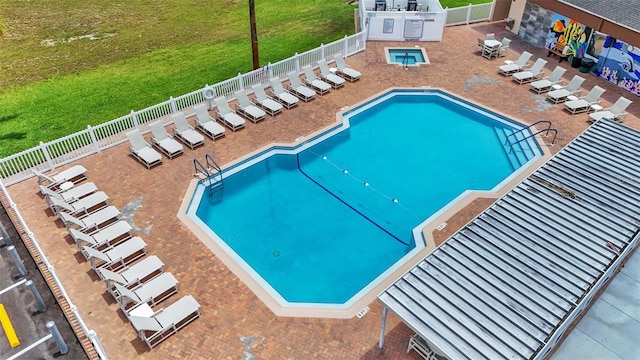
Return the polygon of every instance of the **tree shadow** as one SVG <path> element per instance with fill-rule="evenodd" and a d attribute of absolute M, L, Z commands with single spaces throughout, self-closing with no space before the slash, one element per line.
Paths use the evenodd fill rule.
<path fill-rule="evenodd" d="M 11 120 L 15 119 L 19 117 L 19 114 L 11 114 L 13 115 L 1 116 L 0 118 L 0 122 L 10 121 Z"/>
<path fill-rule="evenodd" d="M 0 134 L 0 140 L 22 140 L 26 138 L 26 132 L 12 132 L 10 133 Z"/>

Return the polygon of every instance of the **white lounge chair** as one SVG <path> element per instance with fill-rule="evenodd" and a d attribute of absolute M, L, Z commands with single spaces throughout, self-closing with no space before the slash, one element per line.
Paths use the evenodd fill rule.
<path fill-rule="evenodd" d="M 257 84 L 251 87 L 255 96 L 253 102 L 259 107 L 268 113 L 269 115 L 274 116 L 282 112 L 283 108 L 283 104 L 272 97 L 267 95 L 264 88 L 262 84 Z"/>
<path fill-rule="evenodd" d="M 174 124 L 173 132 L 174 136 L 184 143 L 185 145 L 189 146 L 191 150 L 199 146 L 204 145 L 204 137 L 200 133 L 196 132 L 192 126 L 188 124 L 184 113 L 181 111 L 171 115 L 172 120 Z"/>
<path fill-rule="evenodd" d="M 32 170 L 32 172 L 38 179 L 38 184 L 46 187 L 54 191 L 58 190 L 62 184 L 69 182 L 75 184 L 87 179 L 86 173 L 87 169 L 80 165 L 75 165 L 70 168 L 57 173 L 51 175 L 47 175 L 37 170 Z"/>
<path fill-rule="evenodd" d="M 149 169 L 154 166 L 162 163 L 162 157 L 160 153 L 155 150 L 145 141 L 140 132 L 139 129 L 134 129 L 126 134 L 127 137 L 130 143 L 129 147 L 131 155 L 135 157 L 137 160 L 143 164 Z"/>
<path fill-rule="evenodd" d="M 329 67 L 325 60 L 318 60 L 319 72 L 319 77 L 327 82 L 332 85 L 333 89 L 337 89 L 345 85 L 346 80 L 345 79 L 331 72 Z"/>
<path fill-rule="evenodd" d="M 216 117 L 224 124 L 228 127 L 234 132 L 245 127 L 245 120 L 234 112 L 233 112 L 229 106 L 227 98 L 223 96 L 214 99 L 214 103 L 216 104 Z"/>
<path fill-rule="evenodd" d="M 235 93 L 237 99 L 236 110 L 237 113 L 256 123 L 266 118 L 266 112 L 252 103 L 244 90 L 240 90 Z"/>
<path fill-rule="evenodd" d="M 530 89 L 538 94 L 544 93 L 550 91 L 554 85 L 559 85 L 562 81 L 562 77 L 566 71 L 566 69 L 559 66 L 556 66 L 549 76 L 540 80 L 535 81 L 530 84 Z"/>
<path fill-rule="evenodd" d="M 547 61 L 543 59 L 539 58 L 531 67 L 530 69 L 523 71 L 514 73 L 512 76 L 512 80 L 520 84 L 528 83 L 541 78 L 545 75 L 543 71 L 544 67 L 547 63 Z"/>
<path fill-rule="evenodd" d="M 532 56 L 532 54 L 526 51 L 524 51 L 515 62 L 508 63 L 500 66 L 498 72 L 504 76 L 508 76 L 516 72 L 523 71 L 525 68 L 528 62 Z"/>
<path fill-rule="evenodd" d="M 350 67 L 346 64 L 344 60 L 341 56 L 337 56 L 335 59 L 337 69 L 336 74 L 342 77 L 351 82 L 358 81 L 361 76 L 360 72 Z"/>
<path fill-rule="evenodd" d="M 118 271 L 138 259 L 146 255 L 146 244 L 141 238 L 136 236 L 123 242 L 116 246 L 101 251 L 87 246 L 82 247 L 82 253 L 86 254 L 93 270 L 97 272 L 98 269 L 105 269 L 113 271 Z"/>
<path fill-rule="evenodd" d="M 590 122 L 594 122 L 604 118 L 619 122 L 623 122 L 624 118 L 627 114 L 626 110 L 628 106 L 633 102 L 623 97 L 619 97 L 615 103 L 609 108 L 589 114 L 588 121 Z"/>
<path fill-rule="evenodd" d="M 60 211 L 59 216 L 65 225 L 68 231 L 72 228 L 74 228 L 80 231 L 89 233 L 96 230 L 106 227 L 117 220 L 121 214 L 117 208 L 113 206 L 110 206 L 84 216 L 82 217 L 76 217 L 70 214 Z"/>
<path fill-rule="evenodd" d="M 163 153 L 171 159 L 176 156 L 183 154 L 184 149 L 183 145 L 171 137 L 166 131 L 161 121 L 156 121 L 149 124 L 149 127 L 152 133 L 152 144 L 157 148 Z"/>
<path fill-rule="evenodd" d="M 289 80 L 289 84 L 287 89 L 303 101 L 307 102 L 315 98 L 316 92 L 312 89 L 306 86 L 300 82 L 300 80 L 295 72 L 288 72 L 287 75 Z"/>
<path fill-rule="evenodd" d="M 68 203 L 62 200 L 55 198 L 50 198 L 51 206 L 55 214 L 59 214 L 61 212 L 65 212 L 75 216 L 84 215 L 88 214 L 106 207 L 109 205 L 109 198 L 104 191 L 99 191 L 76 201 L 72 203 Z"/>
<path fill-rule="evenodd" d="M 176 333 L 182 328 L 200 316 L 199 310 L 200 306 L 197 302 L 191 295 L 187 295 L 171 305 L 154 313 L 145 303 L 131 309 L 128 314 L 128 318 L 138 333 L 139 337 L 146 343 L 149 348 L 153 348 L 170 336 Z"/>
<path fill-rule="evenodd" d="M 575 75 L 569 82 L 566 87 L 548 92 L 546 99 L 556 104 L 566 101 L 568 96 L 579 94 L 581 91 L 580 87 L 585 80 L 585 79 L 577 75 Z"/>
<path fill-rule="evenodd" d="M 299 99 L 295 96 L 286 90 L 284 88 L 279 78 L 270 78 L 271 89 L 270 94 L 272 98 L 273 98 L 281 104 L 281 108 L 283 106 L 290 109 L 298 105 Z"/>
<path fill-rule="evenodd" d="M 117 272 L 102 268 L 96 270 L 100 278 L 104 280 L 107 291 L 115 298 L 118 296 L 117 290 L 114 284 L 119 284 L 129 289 L 133 287 L 146 282 L 163 273 L 164 264 L 155 254 L 147 257 L 130 266 L 126 266 Z"/>
<path fill-rule="evenodd" d="M 597 104 L 600 102 L 599 98 L 606 90 L 598 86 L 594 86 L 588 94 L 584 97 L 579 99 L 573 100 L 568 101 L 564 103 L 564 109 L 572 114 L 576 114 L 589 111 L 593 105 Z"/>
<path fill-rule="evenodd" d="M 304 75 L 304 83 L 314 89 L 318 94 L 322 95 L 328 93 L 332 87 L 329 83 L 319 79 L 315 74 L 311 66 L 307 65 L 302 68 Z"/>
<path fill-rule="evenodd" d="M 82 251 L 83 246 L 87 246 L 99 250 L 116 245 L 131 238 L 132 227 L 125 221 L 120 220 L 98 231 L 88 234 L 73 228 L 69 229 L 69 233 L 76 243 L 79 251 Z M 88 256 L 84 252 L 83 255 Z"/>
<path fill-rule="evenodd" d="M 196 117 L 195 124 L 196 122 L 196 129 L 202 131 L 205 135 L 209 136 L 213 140 L 225 136 L 226 129 L 223 126 L 216 122 L 214 118 L 210 116 L 209 112 L 205 104 L 200 104 L 193 107 Z"/>
<path fill-rule="evenodd" d="M 41 193 L 45 196 L 45 200 L 48 206 L 54 210 L 51 203 L 50 199 L 54 198 L 60 200 L 64 201 L 68 203 L 72 203 L 77 200 L 92 194 L 96 192 L 97 188 L 94 183 L 88 182 L 71 188 L 67 190 L 58 191 L 54 191 L 42 185 L 39 185 Z"/>
<path fill-rule="evenodd" d="M 126 287 L 117 283 L 114 284 L 116 291 L 116 300 L 121 308 L 125 313 L 134 306 L 138 305 L 142 303 L 146 303 L 152 308 L 178 291 L 178 282 L 170 272 L 163 272 L 163 273 L 147 282 L 139 285 L 132 289 Z"/>

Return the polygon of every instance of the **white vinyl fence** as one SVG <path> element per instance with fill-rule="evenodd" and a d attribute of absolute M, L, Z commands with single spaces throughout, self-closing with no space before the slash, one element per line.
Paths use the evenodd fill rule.
<path fill-rule="evenodd" d="M 189 117 L 192 106 L 205 102 L 204 91 L 212 92 L 216 96 L 225 96 L 231 100 L 235 98 L 234 92 L 243 89 L 251 93 L 251 86 L 258 84 L 269 84 L 269 78 L 285 79 L 287 73 L 293 71 L 299 74 L 303 66 L 310 65 L 315 68 L 318 60 L 326 59 L 329 63 L 337 56 L 346 57 L 365 50 L 366 44 L 366 30 L 331 43 L 277 62 L 213 85 L 208 85 L 192 92 L 166 101 L 139 111 L 132 111 L 124 116 L 96 126 L 90 126 L 86 129 L 56 140 L 51 141 L 13 155 L 0 159 L 0 182 L 6 185 L 10 185 L 32 177 L 32 170 L 48 171 L 122 143 L 127 141 L 125 132 L 138 127 L 143 133 L 148 132 L 148 123 L 160 119 L 167 125 L 171 122 L 170 115 L 178 111 L 184 111 Z"/>
<path fill-rule="evenodd" d="M 448 9 L 450 8 L 445 9 L 447 15 L 446 22 L 446 26 L 466 24 L 490 20 L 492 15 L 495 2 L 495 0 L 490 3 L 474 5 L 470 4 L 468 6 Z"/>

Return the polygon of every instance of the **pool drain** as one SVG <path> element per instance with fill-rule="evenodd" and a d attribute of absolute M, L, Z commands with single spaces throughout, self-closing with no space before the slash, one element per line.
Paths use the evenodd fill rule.
<path fill-rule="evenodd" d="M 278 250 L 274 250 L 276 251 L 272 251 L 274 252 L 272 253 L 274 257 L 279 257 L 281 254 L 282 253 Z"/>

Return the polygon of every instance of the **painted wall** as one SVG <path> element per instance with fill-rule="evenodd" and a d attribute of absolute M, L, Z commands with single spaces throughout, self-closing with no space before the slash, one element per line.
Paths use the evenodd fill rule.
<path fill-rule="evenodd" d="M 552 49 L 556 43 L 566 47 L 565 53 L 570 56 L 581 58 L 585 56 L 589 39 L 591 34 L 592 29 L 588 27 L 564 16 L 559 14 L 554 14 L 551 20 L 551 24 L 545 42 L 545 49 Z"/>
<path fill-rule="evenodd" d="M 605 40 L 598 58 L 597 65 L 593 73 L 602 78 L 621 87 L 634 94 L 640 97 L 640 49 L 611 37 L 607 36 Z"/>

